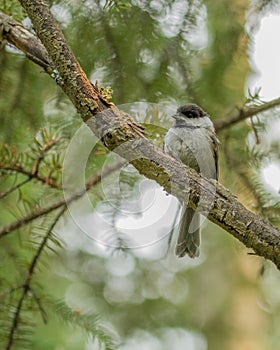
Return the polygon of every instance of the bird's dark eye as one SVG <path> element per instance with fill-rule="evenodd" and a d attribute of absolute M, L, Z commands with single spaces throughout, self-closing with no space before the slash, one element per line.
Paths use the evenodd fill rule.
<path fill-rule="evenodd" d="M 197 113 L 194 111 L 189 111 L 187 114 L 188 117 L 190 118 L 194 118 L 198 117 L 198 113 Z"/>

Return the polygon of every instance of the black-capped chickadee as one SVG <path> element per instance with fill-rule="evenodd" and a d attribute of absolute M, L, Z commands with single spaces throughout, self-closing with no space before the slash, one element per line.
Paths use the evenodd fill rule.
<path fill-rule="evenodd" d="M 179 107 L 175 115 L 171 116 L 176 120 L 173 125 L 166 134 L 164 140 L 164 151 L 168 154 L 192 168 L 207 178 L 218 180 L 218 140 L 216 136 L 214 127 L 207 113 L 203 111 L 200 107 L 194 104 L 188 104 Z M 187 254 L 192 258 L 199 256 L 200 234 L 200 214 L 184 204 L 183 206 L 178 238 L 176 248 L 176 255 L 182 257 Z"/>

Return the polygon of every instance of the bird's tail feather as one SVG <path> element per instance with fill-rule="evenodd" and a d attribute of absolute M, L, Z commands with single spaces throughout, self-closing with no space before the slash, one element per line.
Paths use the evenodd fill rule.
<path fill-rule="evenodd" d="M 199 256 L 200 234 L 200 215 L 192 209 L 187 207 L 183 207 L 183 211 L 180 224 L 179 234 L 176 247 L 176 252 L 175 250 L 177 256 L 182 257 L 188 254 L 192 258 Z"/>

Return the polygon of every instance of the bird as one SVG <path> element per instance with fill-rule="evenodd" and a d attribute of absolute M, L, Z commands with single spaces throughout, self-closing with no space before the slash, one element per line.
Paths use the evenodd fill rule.
<path fill-rule="evenodd" d="M 218 180 L 218 148 L 219 142 L 216 135 L 214 126 L 208 114 L 199 106 L 191 103 L 180 106 L 172 117 L 175 121 L 164 137 L 164 152 L 188 166 L 192 168 L 206 178 Z M 179 232 L 175 252 L 178 257 L 183 257 L 187 255 L 192 258 L 198 257 L 200 253 L 200 214 L 192 208 L 183 203 L 181 217 L 179 227 Z"/>

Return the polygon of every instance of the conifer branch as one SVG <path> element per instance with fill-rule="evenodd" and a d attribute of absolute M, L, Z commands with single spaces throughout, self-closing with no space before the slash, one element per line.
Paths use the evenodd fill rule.
<path fill-rule="evenodd" d="M 5 348 L 6 350 L 10 350 L 14 344 L 16 332 L 19 326 L 20 320 L 20 315 L 23 307 L 24 301 L 27 295 L 31 289 L 31 282 L 34 275 L 34 272 L 37 265 L 40 257 L 57 223 L 67 208 L 65 204 L 56 216 L 52 224 L 45 235 L 36 253 L 33 258 L 29 267 L 27 276 L 24 283 L 22 287 L 22 292 L 17 304 L 13 317 L 8 339 L 7 344 Z M 39 303 L 36 297 L 34 298 L 39 306 L 40 311 L 42 312 L 41 304 Z"/>
<path fill-rule="evenodd" d="M 45 177 L 39 174 L 39 169 L 41 164 L 51 149 L 57 145 L 62 139 L 62 137 L 55 137 L 50 140 L 46 140 L 44 144 L 42 145 L 36 158 L 33 166 L 32 171 L 26 169 L 19 163 L 18 159 L 20 158 L 17 154 L 13 152 L 5 145 L 4 148 L 8 155 L 8 157 L 3 157 L 3 160 L 0 161 L 0 169 L 5 172 L 13 172 L 22 174 L 27 176 L 28 178 L 15 185 L 9 189 L 1 193 L 0 194 L 0 199 L 3 198 L 16 190 L 32 180 L 35 179 L 56 189 L 61 189 L 61 185 L 57 184 L 51 177 L 52 176 Z M 11 152 L 11 155 L 8 153 Z"/>
<path fill-rule="evenodd" d="M 88 191 L 94 186 L 100 182 L 102 178 L 106 178 L 108 176 L 113 172 L 121 167 L 125 162 L 121 159 L 107 166 L 103 171 L 104 172 L 99 172 L 91 177 L 87 183 L 86 182 L 85 190 L 79 192 L 72 195 L 67 199 L 64 198 L 52 203 L 48 206 L 42 208 L 38 208 L 25 216 L 24 217 L 9 224 L 0 228 L 0 239 L 8 234 L 9 234 L 15 230 L 20 228 L 33 221 L 44 215 L 48 214 L 57 209 L 65 205 L 70 205 L 74 201 L 80 198 Z"/>
<path fill-rule="evenodd" d="M 62 189 L 61 185 L 56 182 L 52 178 L 43 176 L 39 174 L 24 168 L 21 166 L 15 164 L 15 165 L 11 164 L 3 167 L 1 167 L 1 170 L 12 172 L 25 175 L 28 177 L 24 180 L 16 185 L 15 185 L 9 189 L 0 193 L 0 199 L 3 198 L 14 191 L 28 182 L 35 180 L 51 187 L 57 189 Z"/>

